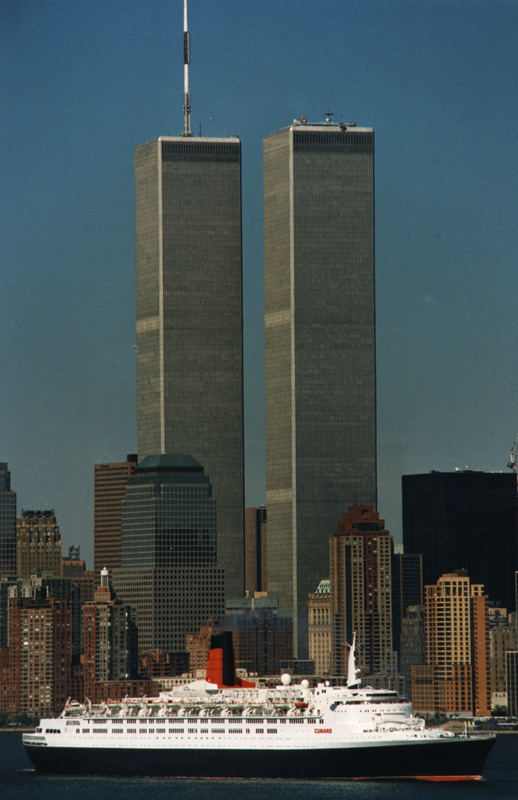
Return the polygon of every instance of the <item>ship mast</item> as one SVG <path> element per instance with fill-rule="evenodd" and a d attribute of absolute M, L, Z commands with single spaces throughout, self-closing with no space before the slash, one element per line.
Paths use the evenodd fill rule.
<path fill-rule="evenodd" d="M 184 17 L 183 40 L 184 81 L 184 127 L 183 136 L 191 136 L 191 107 L 190 102 L 189 79 L 190 47 L 190 43 L 188 27 L 188 19 L 187 0 L 184 0 Z"/>

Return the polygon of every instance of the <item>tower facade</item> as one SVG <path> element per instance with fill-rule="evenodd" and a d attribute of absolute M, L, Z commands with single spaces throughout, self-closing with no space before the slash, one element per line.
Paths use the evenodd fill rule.
<path fill-rule="evenodd" d="M 102 463 L 94 465 L 94 567 L 97 579 L 100 579 L 101 570 L 105 568 L 111 571 L 121 566 L 121 506 L 124 498 L 127 483 L 134 471 L 137 461 L 137 454 L 129 454 L 125 462 Z"/>
<path fill-rule="evenodd" d="M 263 507 L 245 509 L 245 591 L 251 595 L 255 592 L 263 592 L 267 591 L 266 555 L 267 551 L 267 509 Z"/>
<path fill-rule="evenodd" d="M 9 627 L 9 680 L 11 693 L 10 712 L 15 713 L 24 713 L 30 716 L 44 716 L 61 711 L 70 693 L 72 655 L 71 614 L 68 598 L 19 597 L 15 593 L 10 600 Z"/>
<path fill-rule="evenodd" d="M 83 661 L 85 695 L 91 698 L 96 695 L 96 684 L 111 681 L 122 681 L 138 678 L 138 639 L 134 609 L 117 602 L 109 584 L 108 570 L 101 569 L 101 584 L 97 589 L 93 601 L 83 605 L 84 654 Z"/>
<path fill-rule="evenodd" d="M 372 129 L 346 125 L 295 123 L 264 139 L 265 293 L 266 363 L 266 432 L 268 535 L 268 589 L 294 617 L 295 643 L 299 657 L 307 654 L 307 597 L 328 570 L 327 544 L 344 509 L 353 504 L 376 505 L 376 423 L 374 252 L 374 135 Z"/>
<path fill-rule="evenodd" d="M 494 473 L 470 470 L 460 470 L 453 472 L 431 472 L 427 474 L 407 475 L 402 478 L 403 539 L 405 552 L 423 554 L 423 584 L 434 584 L 443 573 L 466 569 L 472 582 L 482 584 L 491 600 L 511 610 L 515 609 L 515 571 L 518 567 L 518 495 L 516 474 Z"/>
<path fill-rule="evenodd" d="M 315 666 L 315 675 L 320 676 L 330 674 L 331 656 L 331 643 L 332 639 L 330 579 L 322 579 L 316 588 L 315 592 L 310 594 L 308 598 L 308 612 L 309 656 Z"/>
<path fill-rule="evenodd" d="M 17 577 L 26 579 L 32 575 L 40 575 L 44 572 L 48 572 L 56 578 L 62 575 L 62 543 L 58 524 L 53 510 L 24 510 L 21 516 L 17 518 Z"/>
<path fill-rule="evenodd" d="M 195 632 L 210 619 L 219 621 L 224 611 L 224 591 L 223 570 L 217 567 L 217 528 L 216 501 L 212 498 L 211 484 L 201 465 L 189 456 L 149 456 L 140 463 L 129 480 L 122 508 L 122 568 L 114 572 L 113 583 L 117 597 L 124 603 L 135 607 L 140 651 L 158 650 L 165 653 L 186 652 L 186 634 Z"/>
<path fill-rule="evenodd" d="M 436 584 L 425 587 L 425 601 L 426 617 L 425 628 L 426 650 L 426 665 L 412 667 L 412 699 L 415 710 L 423 712 L 471 712 L 477 715 L 489 715 L 491 710 L 490 695 L 489 638 L 487 599 L 482 584 L 472 584 L 464 569 L 440 576 Z"/>
<path fill-rule="evenodd" d="M 388 676 L 394 675 L 396 663 L 392 640 L 391 563 L 393 540 L 383 521 L 371 506 L 351 506 L 339 522 L 335 535 L 330 541 L 331 618 L 332 630 L 332 674 L 347 675 L 347 649 L 344 645 L 352 642 L 355 632 L 357 639 L 358 665 L 364 675 L 378 674 Z"/>
<path fill-rule="evenodd" d="M 137 375 L 138 459 L 154 454 L 189 453 L 204 466 L 211 478 L 217 503 L 219 563 L 225 570 L 228 595 L 243 593 L 244 511 L 242 332 L 241 157 L 239 138 L 203 138 L 185 137 L 162 137 L 137 147 L 136 152 Z"/>
<path fill-rule="evenodd" d="M 422 554 L 394 553 L 392 557 L 392 608 L 393 642 L 394 650 L 399 654 L 401 632 L 403 623 L 408 607 L 423 606 Z"/>
<path fill-rule="evenodd" d="M 7 463 L 1 461 L 0 466 L 0 577 L 14 577 L 16 574 L 16 493 L 11 489 L 10 476 Z"/>

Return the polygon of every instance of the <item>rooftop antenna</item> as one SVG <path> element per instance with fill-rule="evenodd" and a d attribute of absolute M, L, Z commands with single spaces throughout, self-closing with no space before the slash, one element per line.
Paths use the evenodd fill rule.
<path fill-rule="evenodd" d="M 189 84 L 190 44 L 188 26 L 188 19 L 187 0 L 184 0 L 184 18 L 183 41 L 184 78 L 184 127 L 183 136 L 191 136 L 191 112 Z"/>

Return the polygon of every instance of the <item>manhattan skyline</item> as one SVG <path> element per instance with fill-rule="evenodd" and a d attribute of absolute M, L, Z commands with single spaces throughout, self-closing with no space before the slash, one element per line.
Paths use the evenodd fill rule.
<path fill-rule="evenodd" d="M 461 467 L 504 470 L 518 426 L 517 378 L 513 369 L 518 337 L 514 299 L 517 287 L 515 206 L 518 195 L 510 133 L 518 121 L 514 84 L 518 6 L 515 2 L 301 2 L 245 4 L 236 0 L 190 1 L 192 122 L 194 134 L 241 137 L 243 149 L 243 216 L 246 505 L 264 503 L 264 365 L 261 149 L 263 137 L 303 115 L 320 122 L 327 112 L 376 129 L 376 212 L 379 510 L 395 540 L 400 540 L 400 475 Z M 73 7 L 59 0 L 49 9 L 8 1 L 1 10 L 3 84 L 0 89 L 5 112 L 1 250 L 3 281 L 0 306 L 4 335 L 0 359 L 0 459 L 8 464 L 20 514 L 23 508 L 54 508 L 65 545 L 77 543 L 91 566 L 93 546 L 93 464 L 121 460 L 136 449 L 135 358 L 135 288 L 133 150 L 136 145 L 160 135 L 179 135 L 183 127 L 181 1 L 137 3 L 78 1 Z"/>

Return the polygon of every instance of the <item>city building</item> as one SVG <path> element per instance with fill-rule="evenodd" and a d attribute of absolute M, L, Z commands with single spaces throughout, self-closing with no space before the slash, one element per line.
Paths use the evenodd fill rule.
<path fill-rule="evenodd" d="M 102 463 L 94 465 L 94 568 L 98 584 L 101 571 L 104 567 L 111 572 L 121 566 L 121 505 L 124 498 L 127 482 L 133 473 L 137 462 L 137 454 L 129 454 L 125 462 Z"/>
<path fill-rule="evenodd" d="M 507 707 L 507 678 L 506 655 L 507 651 L 515 651 L 518 645 L 516 634 L 516 613 L 508 614 L 506 608 L 499 608 L 489 607 L 488 611 L 489 633 L 489 649 L 491 698 L 491 706 L 493 710 L 500 705 Z"/>
<path fill-rule="evenodd" d="M 280 674 L 282 662 L 293 658 L 293 623 L 292 618 L 279 612 L 277 599 L 270 597 L 264 593 L 257 593 L 252 596 L 227 600 L 224 618 L 221 625 L 222 629 L 231 632 L 234 646 L 236 666 L 250 674 L 262 676 Z"/>
<path fill-rule="evenodd" d="M 9 682 L 9 653 L 8 649 L 0 647 L 0 714 L 9 714 L 11 698 L 11 694 Z"/>
<path fill-rule="evenodd" d="M 72 546 L 69 547 L 68 556 L 64 556 L 62 559 L 62 564 L 61 573 L 63 578 L 80 578 L 86 570 L 86 562 L 80 558 L 80 546 Z"/>
<path fill-rule="evenodd" d="M 83 626 L 84 648 L 83 660 L 84 678 L 84 694 L 92 699 L 98 696 L 97 684 L 105 684 L 109 681 L 123 682 L 136 680 L 138 676 L 138 637 L 134 609 L 117 601 L 109 582 L 109 572 L 104 568 L 101 572 L 101 584 L 97 589 L 92 602 L 83 605 Z"/>
<path fill-rule="evenodd" d="M 143 651 L 139 651 L 139 674 L 143 677 L 155 681 L 184 674 L 189 672 L 189 653 L 187 648 L 185 652 L 165 653 L 157 650 Z M 189 640 L 189 633 L 186 637 L 187 641 Z"/>
<path fill-rule="evenodd" d="M 0 577 L 0 650 L 6 649 L 8 646 L 8 629 L 9 607 L 9 597 L 10 587 L 16 584 L 15 578 Z"/>
<path fill-rule="evenodd" d="M 513 717 L 518 717 L 518 650 L 506 651 L 506 675 L 507 697 L 507 715 Z"/>
<path fill-rule="evenodd" d="M 10 476 L 7 463 L 0 461 L 0 578 L 6 578 L 15 577 L 16 573 L 16 493 L 11 489 Z"/>
<path fill-rule="evenodd" d="M 13 589 L 9 610 L 9 693 L 8 712 L 25 714 L 31 717 L 47 716 L 61 711 L 70 694 L 72 655 L 72 627 L 70 606 L 68 598 L 45 597 L 37 591 L 32 597 L 22 597 Z"/>
<path fill-rule="evenodd" d="M 515 609 L 514 573 L 518 566 L 518 503 L 517 476 L 513 473 L 492 473 L 465 469 L 452 472 L 432 472 L 427 474 L 407 475 L 402 478 L 403 537 L 405 552 L 423 554 L 423 584 L 434 584 L 441 574 L 459 569 L 466 569 L 473 583 L 482 584 L 493 602 L 511 611 Z"/>
<path fill-rule="evenodd" d="M 412 667 L 424 664 L 426 659 L 425 634 L 425 610 L 423 605 L 409 605 L 402 620 L 399 644 L 399 662 L 398 671 L 403 681 L 403 692 L 412 699 Z"/>
<path fill-rule="evenodd" d="M 396 670 L 396 660 L 392 644 L 392 616 L 391 575 L 393 540 L 382 519 L 372 506 L 351 506 L 339 522 L 334 536 L 330 541 L 330 577 L 332 644 L 332 672 L 336 675 L 347 675 L 347 644 L 352 642 L 356 633 L 357 664 L 362 676 L 393 676 Z"/>
<path fill-rule="evenodd" d="M 400 650 L 400 640 L 403 620 L 409 606 L 423 606 L 422 554 L 393 553 L 392 558 L 392 614 L 393 636 L 393 648 L 398 654 Z"/>
<path fill-rule="evenodd" d="M 245 508 L 245 593 L 267 592 L 267 567 L 266 563 L 267 549 L 267 511 L 265 507 Z"/>
<path fill-rule="evenodd" d="M 490 715 L 491 701 L 487 599 L 482 585 L 472 583 L 464 569 L 440 576 L 436 584 L 425 586 L 425 618 L 426 664 L 412 667 L 412 698 L 415 711 L 425 713 Z"/>
<path fill-rule="evenodd" d="M 218 562 L 225 570 L 227 596 L 243 595 L 244 585 L 244 476 L 243 443 L 242 284 L 241 187 L 241 144 L 238 138 L 204 138 L 187 135 L 179 137 L 162 137 L 138 146 L 135 155 L 136 196 L 137 388 L 138 460 L 154 454 L 188 453 L 203 465 L 210 476 L 218 506 Z"/>
<path fill-rule="evenodd" d="M 78 587 L 80 592 L 81 604 L 92 601 L 93 599 L 96 586 L 96 574 L 94 570 L 86 570 L 86 562 L 80 558 L 80 547 L 72 546 L 69 549 L 69 556 L 62 559 L 62 577 L 69 579 L 74 586 Z"/>
<path fill-rule="evenodd" d="M 22 515 L 17 518 L 16 536 L 17 578 L 27 578 L 33 575 L 40 575 L 44 572 L 50 575 L 58 577 L 62 575 L 62 543 L 58 524 L 53 510 L 23 510 Z"/>
<path fill-rule="evenodd" d="M 345 507 L 356 504 L 376 505 L 376 396 L 375 363 L 374 226 L 374 134 L 372 129 L 328 122 L 316 124 L 297 121 L 264 139 L 265 311 L 266 349 L 266 503 L 268 511 L 268 590 L 293 617 L 295 653 L 304 658 L 308 652 L 307 598 L 328 569 L 327 543 Z"/>
<path fill-rule="evenodd" d="M 332 636 L 331 613 L 330 579 L 326 578 L 320 581 L 315 591 L 308 596 L 308 626 L 309 658 L 314 662 L 316 675 L 321 677 L 330 673 L 331 661 L 331 644 Z"/>
<path fill-rule="evenodd" d="M 210 619 L 219 620 L 224 613 L 224 583 L 223 570 L 217 566 L 217 508 L 209 478 L 196 460 L 185 455 L 158 455 L 147 457 L 139 463 L 128 483 L 122 507 L 122 567 L 114 572 L 113 584 L 117 597 L 124 603 L 135 607 L 140 651 L 158 650 L 167 653 L 186 652 L 185 634 L 195 632 Z"/>
<path fill-rule="evenodd" d="M 199 631 L 186 635 L 186 647 L 189 657 L 189 669 L 191 674 L 197 677 L 205 677 L 209 651 L 210 649 L 211 638 L 214 631 L 212 626 L 207 625 L 201 627 Z"/>
<path fill-rule="evenodd" d="M 8 624 L 10 599 L 14 596 L 27 599 L 36 599 L 40 602 L 49 598 L 68 601 L 70 612 L 72 657 L 78 660 L 82 650 L 82 610 L 83 594 L 80 586 L 72 579 L 53 575 L 48 571 L 40 575 L 33 574 L 26 578 L 21 578 L 7 582 L 5 587 L 0 586 L 0 598 L 3 602 L 5 589 L 8 597 L 5 619 L 7 626 L 7 636 L 5 640 L 5 647 L 9 646 L 8 636 L 9 632 Z"/>

